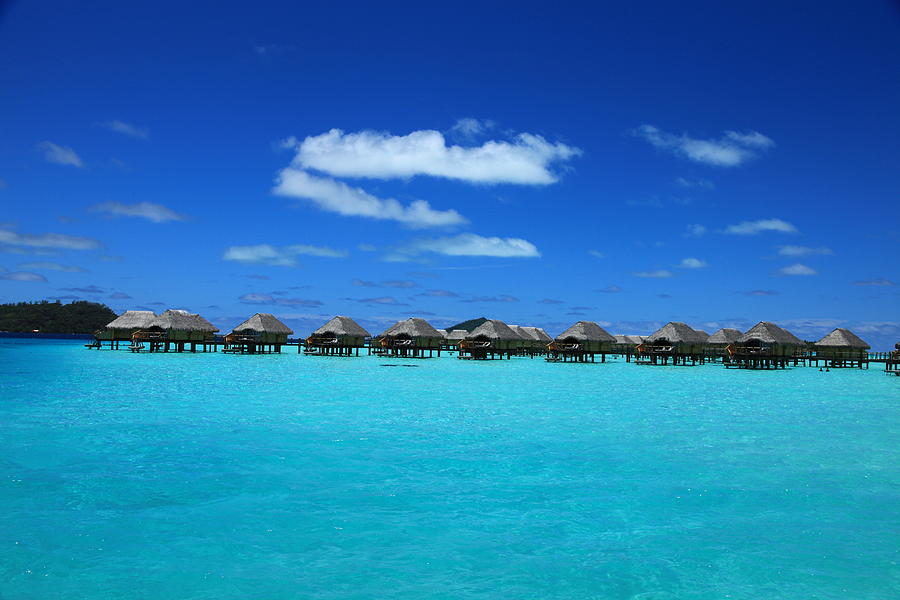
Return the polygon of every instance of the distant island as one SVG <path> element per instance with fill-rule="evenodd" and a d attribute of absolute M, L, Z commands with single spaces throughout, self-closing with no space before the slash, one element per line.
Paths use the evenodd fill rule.
<path fill-rule="evenodd" d="M 117 317 L 116 313 L 104 304 L 85 301 L 74 301 L 66 305 L 60 302 L 40 301 L 0 304 L 0 332 L 32 332 L 74 334 L 90 334 L 104 327 Z"/>
<path fill-rule="evenodd" d="M 478 327 L 489 320 L 484 317 L 480 317 L 482 318 L 477 318 L 468 320 L 452 326 L 446 328 L 446 331 L 459 330 L 465 330 L 471 332 Z"/>

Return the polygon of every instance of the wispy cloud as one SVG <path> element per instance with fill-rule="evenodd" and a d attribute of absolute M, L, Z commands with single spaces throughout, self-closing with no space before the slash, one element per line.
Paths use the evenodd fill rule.
<path fill-rule="evenodd" d="M 417 240 L 405 246 L 395 249 L 394 253 L 388 256 L 388 260 L 398 260 L 427 253 L 432 253 L 447 256 L 486 257 L 509 258 L 527 258 L 540 257 L 540 253 L 535 245 L 525 239 L 515 238 L 486 237 L 470 233 L 463 233 L 454 236 Z"/>
<path fill-rule="evenodd" d="M 101 126 L 113 132 L 138 139 L 146 140 L 149 139 L 149 130 L 145 128 L 140 128 L 136 126 L 120 120 L 113 120 L 101 123 Z"/>
<path fill-rule="evenodd" d="M 275 297 L 270 294 L 260 293 L 248 293 L 242 295 L 238 298 L 239 302 L 246 304 L 269 305 L 274 305 L 296 307 L 300 306 L 307 307 L 319 307 L 323 305 L 322 301 L 299 298 L 287 298 Z"/>
<path fill-rule="evenodd" d="M 622 288 L 616 285 L 612 285 L 596 290 L 597 292 L 602 293 L 620 293 L 623 291 Z"/>
<path fill-rule="evenodd" d="M 679 265 L 681 268 L 694 269 L 704 268 L 709 266 L 707 262 L 701 259 L 690 257 L 682 259 Z"/>
<path fill-rule="evenodd" d="M 65 272 L 87 272 L 87 270 L 81 267 L 77 266 L 64 265 L 52 262 L 39 261 L 41 262 L 35 262 L 23 263 L 19 265 L 20 268 L 28 270 L 49 270 Z"/>
<path fill-rule="evenodd" d="M 380 297 L 359 299 L 347 299 L 349 300 L 363 304 L 371 305 L 392 306 L 409 306 L 409 304 L 402 302 L 391 296 L 384 296 Z"/>
<path fill-rule="evenodd" d="M 0 228 L 0 243 L 8 244 L 12 246 L 22 246 L 36 248 L 54 248 L 74 250 L 89 250 L 101 247 L 100 242 L 94 239 L 55 233 L 33 234 L 21 234 L 5 228 Z"/>
<path fill-rule="evenodd" d="M 830 248 L 824 247 L 810 247 L 791 245 L 778 246 L 778 254 L 782 256 L 790 256 L 823 255 L 830 255 L 834 253 Z"/>
<path fill-rule="evenodd" d="M 682 177 L 675 178 L 675 185 L 684 188 L 693 188 L 711 190 L 715 189 L 715 185 L 710 180 L 701 178 L 694 179 L 690 179 Z"/>
<path fill-rule="evenodd" d="M 668 278 L 673 277 L 673 273 L 671 271 L 662 269 L 655 270 L 643 271 L 633 273 L 633 276 L 641 278 Z"/>
<path fill-rule="evenodd" d="M 128 295 L 127 293 L 121 292 L 114 292 L 109 295 L 110 300 L 111 299 L 122 300 L 128 299 L 132 299 L 132 296 Z"/>
<path fill-rule="evenodd" d="M 528 133 L 517 134 L 511 141 L 488 141 L 480 146 L 468 147 L 447 144 L 443 134 L 434 130 L 420 130 L 401 136 L 372 131 L 346 133 L 339 129 L 333 129 L 326 133 L 308 137 L 298 144 L 293 166 L 299 169 L 313 169 L 341 177 L 359 177 L 385 179 L 398 178 L 409 178 L 420 175 L 460 180 L 471 183 L 507 183 L 544 185 L 556 182 L 559 176 L 550 167 L 582 154 L 580 149 L 560 143 L 551 143 L 541 136 Z"/>
<path fill-rule="evenodd" d="M 354 279 L 352 282 L 354 286 L 363 287 L 371 287 L 376 288 L 380 287 L 387 288 L 400 288 L 404 289 L 413 288 L 417 286 L 416 282 L 409 280 L 389 280 L 377 282 L 358 279 Z"/>
<path fill-rule="evenodd" d="M 686 229 L 687 230 L 685 235 L 688 237 L 701 237 L 707 233 L 707 229 L 704 225 L 700 224 L 689 224 Z"/>
<path fill-rule="evenodd" d="M 735 225 L 728 226 L 723 232 L 727 234 L 736 235 L 756 235 L 765 232 L 792 233 L 797 233 L 797 229 L 793 224 L 776 218 L 751 221 L 744 221 Z"/>
<path fill-rule="evenodd" d="M 24 282 L 47 282 L 47 278 L 40 274 L 29 272 L 8 272 L 4 273 L 0 273 L 0 280 Z"/>
<path fill-rule="evenodd" d="M 330 258 L 343 258 L 347 256 L 347 252 L 326 247 L 321 247 L 306 245 L 294 245 L 283 247 L 277 247 L 267 244 L 227 247 L 222 259 L 247 264 L 260 264 L 274 266 L 283 266 L 292 267 L 298 265 L 297 256 L 302 255 Z"/>
<path fill-rule="evenodd" d="M 449 290 L 437 289 L 431 289 L 416 295 L 419 296 L 425 297 L 444 298 L 454 298 L 459 296 L 459 294 L 455 292 Z"/>
<path fill-rule="evenodd" d="M 606 254 L 602 252 L 597 250 L 589 250 L 588 254 L 596 258 L 601 258 L 599 259 L 605 258 Z"/>
<path fill-rule="evenodd" d="M 344 183 L 333 179 L 314 176 L 303 170 L 292 167 L 288 167 L 280 172 L 273 192 L 278 195 L 306 200 L 310 201 L 322 210 L 346 216 L 362 217 L 371 219 L 396 221 L 413 228 L 444 227 L 464 224 L 468 221 L 455 210 L 434 210 L 426 200 L 415 200 L 406 205 L 393 198 L 379 198 L 357 187 L 352 187 Z"/>
<path fill-rule="evenodd" d="M 544 304 L 554 305 L 558 304 L 562 304 L 564 303 L 562 300 L 546 298 L 541 300 L 540 299 L 539 303 Z"/>
<path fill-rule="evenodd" d="M 182 221 L 186 220 L 186 216 L 178 213 L 171 209 L 162 205 L 149 202 L 143 202 L 132 204 L 126 204 L 118 202 L 107 202 L 95 205 L 89 208 L 89 211 L 103 213 L 113 216 L 118 216 L 142 218 L 155 223 L 160 223 L 172 221 Z"/>
<path fill-rule="evenodd" d="M 520 302 L 519 298 L 509 295 L 500 295 L 498 296 L 474 296 L 461 300 L 461 302 L 468 303 L 509 303 Z"/>
<path fill-rule="evenodd" d="M 773 290 L 748 290 L 750 291 L 738 292 L 741 294 L 746 296 L 757 297 L 769 296 L 773 296 L 778 294 L 778 292 Z"/>
<path fill-rule="evenodd" d="M 495 122 L 491 120 L 481 120 L 473 118 L 459 118 L 456 122 L 450 129 L 450 133 L 469 141 L 485 134 L 496 126 Z"/>
<path fill-rule="evenodd" d="M 105 290 L 104 289 L 92 284 L 87 286 L 78 287 L 60 288 L 60 291 L 65 291 L 76 292 L 86 294 L 104 294 Z"/>
<path fill-rule="evenodd" d="M 894 286 L 897 284 L 893 281 L 888 279 L 882 278 L 878 278 L 874 279 L 855 281 L 853 285 L 862 286 Z"/>
<path fill-rule="evenodd" d="M 716 166 L 731 167 L 737 166 L 756 156 L 759 151 L 774 147 L 774 141 L 759 132 L 752 131 L 744 133 L 726 131 L 720 139 L 701 139 L 691 137 L 685 134 L 679 135 L 666 132 L 654 126 L 645 124 L 637 128 L 633 133 L 648 142 L 656 148 L 666 150 L 695 162 Z"/>
<path fill-rule="evenodd" d="M 775 273 L 782 276 L 810 276 L 819 274 L 816 270 L 808 266 L 796 262 L 795 264 L 783 267 Z"/>
<path fill-rule="evenodd" d="M 38 149 L 42 151 L 46 161 L 55 164 L 73 166 L 80 168 L 84 167 L 83 161 L 71 147 L 61 146 L 49 141 L 44 141 L 37 145 Z"/>

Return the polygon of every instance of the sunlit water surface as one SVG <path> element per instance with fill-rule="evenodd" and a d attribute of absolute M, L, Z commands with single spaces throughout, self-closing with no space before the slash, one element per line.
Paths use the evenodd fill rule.
<path fill-rule="evenodd" d="M 691 368 L 646 367 L 620 362 L 592 365 L 549 364 L 537 358 L 475 363 L 448 358 L 417 361 L 304 357 L 291 353 L 267 356 L 147 354 L 86 350 L 77 342 L 0 340 L 0 599 L 241 598 L 356 598 L 863 599 L 900 598 L 900 380 L 878 370 L 742 372 L 711 365 Z"/>

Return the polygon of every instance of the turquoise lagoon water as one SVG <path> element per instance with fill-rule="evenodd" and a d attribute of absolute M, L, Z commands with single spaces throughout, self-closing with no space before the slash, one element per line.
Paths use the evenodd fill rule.
<path fill-rule="evenodd" d="M 803 599 L 900 598 L 900 380 L 874 370 L 738 372 L 711 365 L 692 368 L 644 367 L 618 362 L 594 365 L 551 364 L 529 359 L 477 363 L 449 358 L 419 361 L 281 356 L 175 355 L 87 351 L 77 342 L 0 340 L 0 596 L 3 600 L 73 598 L 416 598 Z"/>

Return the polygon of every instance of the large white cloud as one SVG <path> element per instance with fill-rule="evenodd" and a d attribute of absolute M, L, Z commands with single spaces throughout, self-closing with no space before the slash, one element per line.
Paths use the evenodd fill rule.
<path fill-rule="evenodd" d="M 274 192 L 279 195 L 303 199 L 311 201 L 321 209 L 346 216 L 355 216 L 383 220 L 393 220 L 414 228 L 449 226 L 463 224 L 468 221 L 455 210 L 435 210 L 425 200 L 416 200 L 406 205 L 393 198 L 382 199 L 372 195 L 363 190 L 329 178 L 315 176 L 301 169 L 289 167 L 281 171 L 276 181 Z"/>
<path fill-rule="evenodd" d="M 403 247 L 396 249 L 394 253 L 388 256 L 388 260 L 398 260 L 427 253 L 432 253 L 446 256 L 471 257 L 524 258 L 540 257 L 541 255 L 536 246 L 527 240 L 515 238 L 487 237 L 469 233 L 464 233 L 453 236 L 417 240 Z"/>
<path fill-rule="evenodd" d="M 753 131 L 743 133 L 727 130 L 720 139 L 701 139 L 691 137 L 685 134 L 677 135 L 662 130 L 652 125 L 644 124 L 634 130 L 634 134 L 642 138 L 657 148 L 667 150 L 695 162 L 717 166 L 733 167 L 739 165 L 756 156 L 760 150 L 764 150 L 775 146 L 774 141 L 759 132 Z"/>
<path fill-rule="evenodd" d="M 318 170 L 337 177 L 392 178 L 409 178 L 422 175 L 466 181 L 472 183 L 492 184 L 503 183 L 544 185 L 556 182 L 559 176 L 550 169 L 554 164 L 566 161 L 580 154 L 580 149 L 560 143 L 550 143 L 543 136 L 527 133 L 518 134 L 510 141 L 488 141 L 479 146 L 466 147 L 455 145 L 448 145 L 442 133 L 434 130 L 421 130 L 400 136 L 371 131 L 347 133 L 339 129 L 334 129 L 317 136 L 311 136 L 296 144 L 297 153 L 293 162 L 294 168 Z"/>

